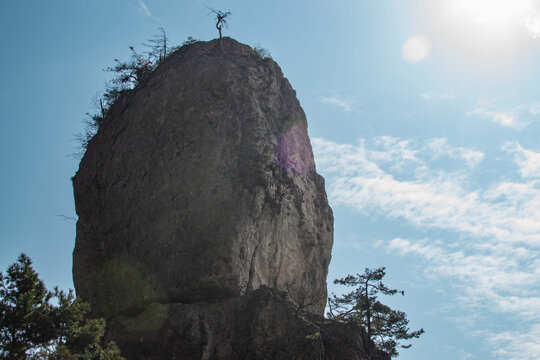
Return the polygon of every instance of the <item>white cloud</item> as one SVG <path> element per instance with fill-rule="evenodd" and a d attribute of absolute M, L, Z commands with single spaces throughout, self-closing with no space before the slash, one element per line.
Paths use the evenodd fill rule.
<path fill-rule="evenodd" d="M 450 300 L 454 305 L 454 309 L 447 309 L 451 312 L 459 311 L 461 316 L 455 319 L 467 328 L 464 330 L 481 337 L 492 346 L 494 355 L 501 360 L 511 359 L 526 360 L 540 359 L 538 340 L 540 333 L 540 287 L 539 252 L 534 250 L 509 246 L 496 247 L 485 252 L 479 251 L 466 254 L 467 250 L 453 250 L 437 245 L 427 239 L 418 241 L 396 238 L 387 243 L 387 248 L 404 256 L 420 258 L 429 264 L 425 267 L 425 274 L 438 280 L 440 276 L 457 280 L 453 282 L 455 294 Z M 505 331 L 499 332 L 474 329 L 480 315 L 486 317 L 486 309 L 497 314 L 506 314 L 516 321 L 520 331 Z M 468 322 L 471 318 L 475 321 Z"/>
<path fill-rule="evenodd" d="M 504 144 L 503 149 L 508 152 L 514 155 L 514 161 L 519 168 L 521 176 L 524 178 L 540 178 L 540 152 L 537 152 L 523 148 L 521 145 L 515 142 L 508 142 Z"/>
<path fill-rule="evenodd" d="M 312 139 L 318 168 L 327 179 L 329 197 L 332 204 L 349 206 L 364 214 L 376 215 L 390 219 L 401 219 L 425 232 L 447 230 L 452 236 L 444 240 L 427 237 L 420 240 L 398 238 L 378 242 L 379 246 L 424 263 L 425 276 L 436 279 L 447 278 L 455 288 L 447 300 L 464 316 L 476 320 L 464 322 L 471 333 L 481 333 L 476 318 L 491 313 L 512 317 L 511 326 L 524 328 L 520 333 L 509 331 L 482 333 L 483 339 L 491 344 L 497 359 L 540 359 L 540 353 L 534 340 L 540 338 L 540 327 L 529 325 L 540 323 L 540 216 L 540 181 L 521 182 L 509 180 L 508 173 L 487 186 L 473 183 L 471 173 L 485 155 L 477 150 L 451 146 L 446 139 L 400 139 L 389 137 L 379 137 L 374 139 L 361 139 L 357 145 L 339 144 L 322 139 Z M 516 143 L 507 143 L 504 148 L 514 159 L 522 177 L 528 180 L 540 172 L 537 160 L 540 154 L 526 149 Z M 460 160 L 461 168 L 452 171 L 437 169 L 435 161 L 442 158 Z"/>
<path fill-rule="evenodd" d="M 482 152 L 467 148 L 461 147 L 453 147 L 449 145 L 447 139 L 443 138 L 437 138 L 428 140 L 424 148 L 431 155 L 432 159 L 438 159 L 442 157 L 447 156 L 453 159 L 463 159 L 468 166 L 472 167 L 476 165 L 483 160 L 484 156 Z"/>
<path fill-rule="evenodd" d="M 531 104 L 529 108 L 529 114 L 534 115 L 540 115 L 540 103 L 533 103 L 535 104 Z"/>
<path fill-rule="evenodd" d="M 466 165 L 470 166 L 474 166 L 480 162 L 484 156 L 482 152 L 471 149 L 460 147 L 453 147 L 449 145 L 447 139 L 443 138 L 433 138 L 425 140 L 413 139 L 407 139 L 405 140 L 388 136 L 380 136 L 372 139 L 371 143 L 371 148 L 367 154 L 370 159 L 381 162 L 391 162 L 393 169 L 398 169 L 409 163 L 415 163 L 419 168 L 423 168 L 425 161 L 436 160 L 446 157 L 450 159 L 460 160 L 464 160 Z M 360 146 L 367 147 L 365 139 L 360 139 Z"/>
<path fill-rule="evenodd" d="M 433 100 L 451 100 L 455 98 L 455 96 L 451 93 L 438 93 L 436 92 L 428 91 L 421 94 L 420 95 L 421 98 L 428 101 Z"/>
<path fill-rule="evenodd" d="M 508 331 L 496 334 L 491 334 L 489 341 L 492 345 L 497 348 L 496 354 L 502 359 L 525 360 L 538 359 L 540 352 L 540 323 L 533 323 L 524 328 L 522 331 Z"/>
<path fill-rule="evenodd" d="M 145 3 L 143 1 L 139 0 L 138 0 L 138 4 L 139 2 L 140 7 L 147 16 L 152 16 L 152 15 L 149 10 Z"/>
<path fill-rule="evenodd" d="M 338 144 L 321 139 L 312 139 L 318 166 L 333 179 L 329 186 L 331 198 L 337 203 L 351 206 L 362 212 L 369 213 L 374 211 L 396 218 L 403 218 L 417 226 L 452 230 L 474 237 L 494 238 L 501 241 L 508 241 L 540 244 L 540 219 L 537 215 L 540 211 L 540 192 L 535 183 L 525 183 L 499 182 L 485 188 L 469 189 L 470 182 L 465 169 L 481 160 L 484 154 L 471 149 L 455 148 L 448 145 L 445 140 L 432 139 L 420 144 L 414 144 L 410 141 L 384 137 L 375 139 L 372 144 L 362 140 L 357 146 Z M 464 163 L 461 170 L 450 172 L 430 168 L 430 162 L 444 155 L 449 158 L 458 158 Z M 382 142 L 382 149 L 371 149 L 367 146 L 375 146 Z"/>
<path fill-rule="evenodd" d="M 322 98 L 322 102 L 326 104 L 329 104 L 334 105 L 339 107 L 346 112 L 348 112 L 352 111 L 354 103 L 355 103 L 355 98 L 341 95 L 342 94 L 333 93 L 332 95 Z"/>
<path fill-rule="evenodd" d="M 495 106 L 495 101 L 486 99 L 481 99 L 477 101 L 476 109 L 466 114 L 469 116 L 476 115 L 486 118 L 491 119 L 493 122 L 498 123 L 503 126 L 520 130 L 529 124 L 529 120 L 525 119 L 523 112 L 526 107 L 523 104 L 510 109 L 497 109 Z M 535 109 L 534 105 L 529 107 L 528 114 L 534 114 Z"/>
<path fill-rule="evenodd" d="M 533 39 L 535 39 L 540 38 L 540 14 L 538 14 L 534 16 L 527 16 L 521 19 L 520 24 L 528 33 Z"/>
<path fill-rule="evenodd" d="M 143 14 L 156 20 L 161 22 L 161 20 L 153 15 L 152 14 L 146 4 L 141 0 L 137 0 L 139 5 L 139 8 Z"/>
<path fill-rule="evenodd" d="M 508 244 L 501 244 L 494 246 L 477 246 L 473 244 L 462 245 L 459 250 L 452 249 L 451 244 L 439 244 L 426 238 L 418 241 L 399 238 L 395 238 L 386 245 L 389 250 L 394 251 L 404 256 L 415 256 L 427 261 L 428 265 L 425 271 L 427 275 L 436 278 L 442 277 L 458 279 L 462 281 L 458 287 L 462 288 L 460 303 L 475 308 L 488 305 L 490 309 L 503 313 L 509 313 L 526 320 L 535 319 L 540 319 L 540 287 L 539 252 L 530 248 L 514 247 Z"/>

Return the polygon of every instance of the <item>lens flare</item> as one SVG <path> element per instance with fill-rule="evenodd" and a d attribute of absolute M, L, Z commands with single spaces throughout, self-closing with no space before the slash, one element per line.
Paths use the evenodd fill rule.
<path fill-rule="evenodd" d="M 276 159 L 282 168 L 292 175 L 298 175 L 314 169 L 315 167 L 309 139 L 307 133 L 307 127 L 304 125 L 294 125 L 286 131 L 278 141 L 276 149 Z"/>
<path fill-rule="evenodd" d="M 405 60 L 409 62 L 414 63 L 424 60 L 428 56 L 430 49 L 430 44 L 428 40 L 425 36 L 416 35 L 409 38 L 405 43 L 402 48 L 402 55 Z"/>

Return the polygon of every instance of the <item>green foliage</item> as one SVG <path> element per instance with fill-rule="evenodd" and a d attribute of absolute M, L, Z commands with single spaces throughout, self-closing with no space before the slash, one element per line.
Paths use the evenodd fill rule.
<path fill-rule="evenodd" d="M 111 81 L 111 87 L 107 90 L 115 90 L 122 91 L 137 88 L 141 83 L 145 81 L 159 63 L 160 59 L 156 57 L 156 53 L 152 51 L 147 54 L 138 53 L 133 46 L 129 46 L 132 55 L 128 61 L 121 61 L 117 59 L 114 59 L 116 65 L 112 67 L 108 67 L 105 71 L 113 72 L 117 75 Z M 117 92 L 113 91 L 107 91 L 104 95 L 105 99 L 109 101 L 114 101 L 117 97 Z"/>
<path fill-rule="evenodd" d="M 306 340 L 315 341 L 320 341 L 321 339 L 321 333 L 319 332 L 317 332 L 306 336 Z"/>
<path fill-rule="evenodd" d="M 90 308 L 88 304 L 75 297 L 72 290 L 66 293 L 55 288 L 53 292 L 47 290 L 44 284 L 32 267 L 32 262 L 25 254 L 21 254 L 16 262 L 8 267 L 7 275 L 0 274 L 0 358 L 13 360 L 32 359 L 73 360 L 123 360 L 118 349 L 114 343 L 110 343 L 103 347 L 101 343 L 105 328 L 105 323 L 103 319 L 89 319 Z M 53 299 L 57 301 L 57 305 L 50 304 Z"/>
<path fill-rule="evenodd" d="M 389 288 L 381 282 L 385 274 L 385 267 L 373 270 L 365 268 L 365 274 L 350 275 L 341 279 L 336 279 L 334 283 L 356 288 L 352 291 L 339 297 L 334 294 L 329 299 L 329 317 L 339 321 L 351 321 L 365 328 L 369 338 L 373 340 L 378 348 L 393 356 L 398 356 L 397 347 L 410 348 L 411 344 L 401 345 L 400 341 L 419 337 L 425 330 L 410 331 L 408 327 L 409 322 L 405 313 L 401 311 L 394 310 L 378 301 L 378 294 L 393 295 L 400 293 L 404 296 L 404 292 Z"/>
<path fill-rule="evenodd" d="M 12 359 L 25 359 L 28 351 L 51 340 L 54 334 L 50 326 L 52 319 L 52 306 L 48 303 L 52 296 L 31 266 L 32 262 L 25 254 L 21 254 L 15 263 L 8 267 L 6 276 L 0 272 L 0 353 L 3 358 Z"/>
<path fill-rule="evenodd" d="M 272 57 L 269 51 L 258 44 L 253 47 L 253 51 L 260 57 L 263 59 L 272 59 Z"/>
<path fill-rule="evenodd" d="M 96 97 L 95 104 L 97 103 L 100 104 L 99 113 L 86 113 L 86 118 L 84 119 L 85 129 L 81 132 L 76 135 L 75 138 L 79 144 L 80 148 L 78 152 L 72 155 L 76 158 L 81 159 L 85 152 L 87 148 L 90 141 L 95 135 L 104 121 L 106 112 L 108 112 L 108 107 L 106 108 L 103 106 L 104 100 Z"/>
<path fill-rule="evenodd" d="M 105 331 L 105 322 L 103 318 L 93 319 L 87 318 L 90 311 L 89 304 L 78 299 L 74 295 L 72 289 L 67 293 L 55 289 L 55 295 L 58 299 L 59 306 L 56 309 L 56 322 L 57 336 L 55 340 L 55 349 L 49 354 L 48 359 L 53 360 L 119 360 L 123 359 L 117 346 L 112 342 L 108 343 L 105 347 L 102 347 L 101 340 Z"/>
<path fill-rule="evenodd" d="M 96 96 L 93 101 L 93 106 L 96 110 L 95 114 L 87 113 L 85 121 L 86 127 L 84 131 L 76 135 L 76 139 L 80 145 L 80 151 L 73 155 L 77 158 L 82 158 L 90 141 L 104 124 L 112 106 L 122 95 L 126 95 L 130 92 L 137 89 L 140 85 L 146 81 L 150 75 L 169 54 L 171 49 L 168 45 L 168 40 L 164 28 L 158 28 L 160 33 L 150 38 L 147 44 L 142 44 L 149 50 L 143 53 L 137 52 L 133 46 L 129 46 L 131 54 L 129 60 L 125 61 L 114 59 L 115 65 L 106 68 L 105 71 L 115 74 L 107 84 L 104 93 L 100 96 Z"/>
<path fill-rule="evenodd" d="M 199 41 L 199 40 L 192 37 L 193 36 L 188 36 L 187 40 L 186 40 L 181 44 L 184 45 L 190 45 L 195 43 Z"/>

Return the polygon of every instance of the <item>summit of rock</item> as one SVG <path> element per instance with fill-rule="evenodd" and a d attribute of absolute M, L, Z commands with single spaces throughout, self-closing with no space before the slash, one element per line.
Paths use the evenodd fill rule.
<path fill-rule="evenodd" d="M 229 38 L 185 45 L 166 58 L 138 88 L 123 95 L 113 105 L 98 132 L 90 142 L 73 182 L 78 223 L 73 263 L 74 282 L 77 294 L 89 301 L 95 314 L 107 318 L 112 325 L 108 332 L 130 359 L 235 359 L 242 352 L 249 359 L 310 359 L 311 339 L 308 352 L 283 348 L 283 356 L 261 357 L 269 349 L 277 350 L 264 338 L 270 331 L 277 344 L 290 335 L 290 318 L 300 306 L 314 317 L 323 315 L 327 295 L 326 281 L 333 239 L 333 216 L 327 200 L 323 178 L 317 174 L 307 129 L 306 117 L 292 88 L 273 59 L 264 59 L 252 48 Z M 295 316 L 300 338 L 305 339 L 313 329 L 302 325 Z M 253 338 L 243 340 L 244 333 L 251 325 Z M 167 344 L 159 345 L 166 338 Z"/>

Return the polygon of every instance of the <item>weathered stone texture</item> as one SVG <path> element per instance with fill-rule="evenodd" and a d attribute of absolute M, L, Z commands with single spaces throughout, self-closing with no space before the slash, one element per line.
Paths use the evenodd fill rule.
<path fill-rule="evenodd" d="M 283 291 L 289 287 L 292 295 L 319 298 L 308 310 L 322 315 L 326 299 L 326 278 L 332 245 L 333 229 L 332 212 L 327 202 L 323 178 L 316 173 L 305 117 L 293 90 L 274 60 L 262 58 L 247 46 L 226 37 L 222 53 L 217 41 L 203 42 L 184 47 L 170 56 L 135 93 L 118 99 L 104 125 L 90 143 L 73 182 L 78 221 L 74 261 L 74 280 L 77 293 L 91 302 L 96 314 L 109 318 L 139 314 L 151 303 L 169 304 L 219 300 L 245 295 L 263 286 Z"/>
<path fill-rule="evenodd" d="M 192 304 L 152 304 L 142 313 L 135 317 L 120 316 L 111 321 L 110 337 L 115 339 L 126 357 L 131 360 L 239 360 L 365 360 L 369 358 L 366 348 L 367 336 L 363 330 L 352 324 L 344 324 L 330 321 L 316 315 L 305 314 L 297 316 L 283 296 L 264 286 L 242 297 L 231 298 L 217 302 L 200 302 Z M 391 360 L 387 354 L 373 349 L 371 360 Z"/>
<path fill-rule="evenodd" d="M 73 182 L 78 221 L 73 271 L 77 294 L 90 302 L 94 313 L 108 319 L 107 339 L 116 341 L 127 359 L 278 360 L 346 359 L 366 360 L 366 334 L 361 328 L 325 320 L 322 316 L 326 300 L 326 279 L 333 238 L 333 216 L 326 197 L 323 178 L 316 173 L 305 117 L 293 90 L 274 60 L 263 59 L 249 47 L 226 38 L 221 49 L 218 41 L 202 42 L 183 47 L 166 59 L 140 88 L 120 97 L 89 146 Z M 387 355 L 375 350 L 370 359 L 389 360 Z M 305 311 L 299 311 L 300 304 L 314 301 Z"/>

